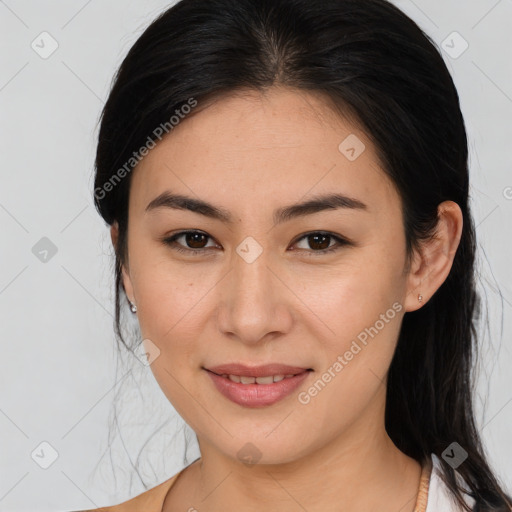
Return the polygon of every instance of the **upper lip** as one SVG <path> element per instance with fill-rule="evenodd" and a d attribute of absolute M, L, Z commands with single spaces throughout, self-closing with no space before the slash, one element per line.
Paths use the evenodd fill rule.
<path fill-rule="evenodd" d="M 251 377 L 259 377 L 279 375 L 296 375 L 312 369 L 303 367 L 292 366 L 276 363 L 269 364 L 258 366 L 249 366 L 241 364 L 235 364 L 233 363 L 209 367 L 204 369 L 220 375 L 231 375 Z"/>

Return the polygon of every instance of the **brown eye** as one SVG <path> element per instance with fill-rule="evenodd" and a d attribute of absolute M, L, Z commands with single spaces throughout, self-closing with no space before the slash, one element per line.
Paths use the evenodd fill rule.
<path fill-rule="evenodd" d="M 188 247 L 196 249 L 200 249 L 204 248 L 205 239 L 208 239 L 207 235 L 201 233 L 193 232 L 182 234 L 185 238 Z"/>
<path fill-rule="evenodd" d="M 211 237 L 202 232 L 192 231 L 185 231 L 174 234 L 173 236 L 162 239 L 163 243 L 170 246 L 177 251 L 192 254 L 197 254 L 197 255 L 210 250 L 214 246 L 207 246 L 206 243 Z M 179 239 L 183 239 L 185 241 L 178 243 Z"/>
<path fill-rule="evenodd" d="M 208 252 L 216 246 L 206 246 L 207 241 L 212 238 L 204 233 L 196 231 L 183 231 L 166 238 L 162 239 L 162 242 L 177 251 L 195 255 L 200 255 Z M 311 232 L 302 236 L 295 244 L 302 240 L 307 240 L 306 247 L 301 247 L 300 251 L 312 256 L 318 256 L 336 251 L 345 245 L 353 245 L 353 243 L 346 239 L 328 232 Z M 179 239 L 183 239 L 185 241 L 178 243 Z"/>
<path fill-rule="evenodd" d="M 315 234 L 313 235 L 308 235 L 307 238 L 309 242 L 310 247 L 314 249 L 324 250 L 329 247 L 331 238 L 329 235 L 319 234 Z"/>
<path fill-rule="evenodd" d="M 300 247 L 300 251 L 304 250 L 314 256 L 320 255 L 336 251 L 343 245 L 350 245 L 349 241 L 339 236 L 330 233 L 318 232 L 312 232 L 301 237 L 298 241 L 305 240 L 308 247 Z M 336 242 L 332 245 L 330 245 L 331 241 Z"/>

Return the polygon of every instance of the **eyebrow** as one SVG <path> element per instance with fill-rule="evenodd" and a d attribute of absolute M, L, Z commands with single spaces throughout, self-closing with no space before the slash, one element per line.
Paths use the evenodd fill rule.
<path fill-rule="evenodd" d="M 368 211 L 367 205 L 356 198 L 349 197 L 342 194 L 334 193 L 318 195 L 307 201 L 290 205 L 276 209 L 273 215 L 274 224 L 279 224 L 297 218 L 327 210 L 344 208 L 348 209 Z M 145 212 L 150 212 L 160 208 L 166 208 L 193 211 L 192 212 L 227 223 L 233 223 L 234 219 L 233 215 L 227 210 L 209 203 L 205 201 L 180 194 L 174 194 L 169 191 L 165 191 L 150 202 L 146 207 Z"/>

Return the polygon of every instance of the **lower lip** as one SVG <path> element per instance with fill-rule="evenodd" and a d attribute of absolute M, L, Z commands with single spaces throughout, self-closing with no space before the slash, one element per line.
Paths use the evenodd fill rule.
<path fill-rule="evenodd" d="M 281 400 L 292 393 L 309 375 L 310 371 L 306 371 L 293 377 L 287 378 L 271 384 L 245 384 L 233 382 L 228 378 L 220 376 L 207 370 L 208 374 L 212 380 L 218 391 L 230 400 L 239 405 L 249 407 L 261 407 L 271 405 Z"/>

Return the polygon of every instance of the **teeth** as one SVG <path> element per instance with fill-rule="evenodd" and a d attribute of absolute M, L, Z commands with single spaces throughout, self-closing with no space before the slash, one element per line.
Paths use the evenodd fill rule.
<path fill-rule="evenodd" d="M 256 378 L 256 382 L 259 384 L 269 384 L 273 383 L 273 376 L 269 376 L 265 377 L 258 377 Z"/>
<path fill-rule="evenodd" d="M 256 383 L 265 385 L 271 384 L 274 382 L 278 382 L 286 378 L 294 377 L 294 374 L 286 375 L 280 375 L 260 377 L 251 377 L 245 376 L 227 375 L 225 374 L 221 376 L 227 378 L 230 380 L 237 383 L 248 384 L 252 384 Z"/>

